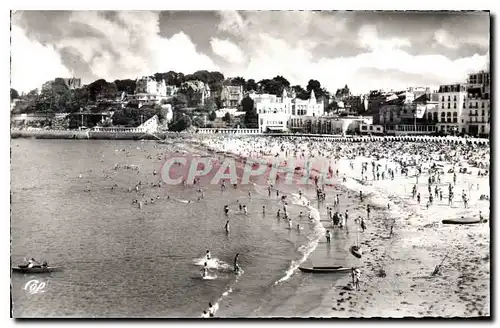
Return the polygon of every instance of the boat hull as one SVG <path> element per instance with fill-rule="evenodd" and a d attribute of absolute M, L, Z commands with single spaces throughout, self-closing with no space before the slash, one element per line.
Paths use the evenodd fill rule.
<path fill-rule="evenodd" d="M 352 246 L 350 249 L 351 254 L 358 258 L 361 258 L 362 256 L 362 252 L 360 248 L 356 246 Z"/>
<path fill-rule="evenodd" d="M 60 268 L 58 267 L 47 267 L 41 268 L 43 267 L 27 268 L 13 267 L 12 270 L 13 272 L 20 273 L 48 273 L 60 270 Z"/>
<path fill-rule="evenodd" d="M 476 224 L 481 223 L 481 220 L 478 218 L 465 218 L 463 219 L 446 219 L 442 220 L 442 223 L 445 224 Z"/>
<path fill-rule="evenodd" d="M 347 272 L 351 271 L 351 268 L 341 267 L 317 267 L 309 268 L 299 267 L 299 270 L 306 273 L 336 273 Z"/>

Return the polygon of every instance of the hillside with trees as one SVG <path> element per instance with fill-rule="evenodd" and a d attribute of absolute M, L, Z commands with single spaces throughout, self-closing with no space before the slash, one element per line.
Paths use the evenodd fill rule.
<path fill-rule="evenodd" d="M 104 111 L 114 111 L 113 121 L 115 125 L 134 126 L 140 125 L 141 120 L 146 120 L 156 114 L 161 118 L 165 117 L 160 105 L 137 108 L 121 100 L 122 94 L 133 94 L 135 90 L 135 80 L 131 79 L 116 80 L 110 83 L 104 79 L 99 79 L 78 89 L 69 89 L 62 78 L 53 81 L 46 83 L 40 92 L 33 90 L 26 94 L 20 94 L 14 88 L 10 90 L 11 100 L 18 99 L 12 111 L 13 114 L 24 113 L 69 113 L 87 111 L 95 112 Z M 174 85 L 179 88 L 177 94 L 167 102 L 174 108 L 174 113 L 179 111 L 190 116 L 184 111 L 188 109 L 190 96 L 202 85 L 208 85 L 212 96 L 200 107 L 194 108 L 198 115 L 205 115 L 209 121 L 213 121 L 215 112 L 220 106 L 220 94 L 224 85 L 242 86 L 244 92 L 253 91 L 259 93 L 266 93 L 281 96 L 285 89 L 289 95 L 292 90 L 299 99 L 308 99 L 313 89 L 318 100 L 329 95 L 318 80 L 311 79 L 305 87 L 298 85 L 291 86 L 290 82 L 284 77 L 279 75 L 269 79 L 263 79 L 257 82 L 253 79 L 246 79 L 240 76 L 227 78 L 221 73 L 216 71 L 199 70 L 191 74 L 171 71 L 162 73 L 158 72 L 149 77 L 157 81 L 164 79 L 167 85 Z M 248 127 L 257 127 L 257 115 L 253 109 L 253 100 L 247 96 L 242 100 L 241 107 L 245 114 L 243 122 Z M 191 119 L 184 118 L 185 115 L 173 118 L 171 125 L 180 129 L 193 123 Z M 225 117 L 224 121 L 231 122 L 231 117 Z"/>

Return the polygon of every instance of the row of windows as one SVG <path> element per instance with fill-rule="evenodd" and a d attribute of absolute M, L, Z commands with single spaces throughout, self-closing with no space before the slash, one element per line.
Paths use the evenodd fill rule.
<path fill-rule="evenodd" d="M 474 105 L 471 101 L 469 104 L 469 108 L 479 108 L 478 106 L 478 102 L 475 102 Z M 489 108 L 489 102 L 486 103 L 486 107 L 484 102 L 481 103 L 481 108 Z M 453 103 L 453 108 L 456 109 L 457 107 L 457 103 Z M 450 109 L 452 104 L 448 103 L 447 106 L 448 109 Z M 466 103 L 463 103 L 463 108 L 467 108 Z M 444 109 L 445 109 L 445 104 L 443 103 L 441 108 Z"/>
<path fill-rule="evenodd" d="M 269 125 L 283 125 L 284 123 L 284 121 L 267 121 L 266 124 Z"/>
<path fill-rule="evenodd" d="M 478 112 L 476 109 L 474 114 L 473 112 L 472 109 L 469 113 L 470 116 L 478 116 Z M 482 110 L 481 112 L 481 116 L 485 116 L 486 112 L 485 114 L 485 110 Z M 487 115 L 489 115 L 489 111 L 487 111 Z"/>

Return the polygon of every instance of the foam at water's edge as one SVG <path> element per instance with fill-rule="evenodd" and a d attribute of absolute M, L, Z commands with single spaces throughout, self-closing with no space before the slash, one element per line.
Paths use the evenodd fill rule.
<path fill-rule="evenodd" d="M 307 207 L 308 209 L 314 224 L 312 238 L 307 238 L 308 242 L 300 246 L 297 250 L 303 255 L 298 259 L 292 260 L 289 267 L 285 272 L 285 275 L 278 280 L 274 284 L 276 285 L 285 281 L 288 280 L 304 261 L 306 261 L 309 256 L 316 248 L 318 244 L 319 240 L 324 234 L 326 230 L 320 221 L 320 216 L 318 210 L 311 206 L 305 205 L 305 203 L 309 203 L 308 199 L 303 196 L 301 197 L 297 194 L 292 193 L 292 203 L 296 205 Z"/>

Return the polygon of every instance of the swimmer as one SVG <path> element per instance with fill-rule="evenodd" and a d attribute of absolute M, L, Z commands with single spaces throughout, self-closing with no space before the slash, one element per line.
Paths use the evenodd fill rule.
<path fill-rule="evenodd" d="M 208 271 L 207 262 L 205 262 L 204 265 L 203 269 L 201 270 L 202 272 L 202 278 L 204 278 L 208 276 Z"/>
<path fill-rule="evenodd" d="M 302 218 L 303 216 L 303 212 L 300 212 L 299 214 L 299 218 Z"/>
<path fill-rule="evenodd" d="M 248 214 L 247 206 L 245 205 L 243 205 L 243 208 L 244 214 Z"/>
<path fill-rule="evenodd" d="M 225 215 L 228 215 L 229 209 L 228 205 L 225 205 L 224 208 Z"/>
<path fill-rule="evenodd" d="M 209 310 L 208 308 L 209 315 L 210 317 L 214 317 L 216 309 L 217 309 L 216 306 L 212 305 L 211 301 L 210 303 L 209 301 Z"/>
<path fill-rule="evenodd" d="M 235 273 L 238 273 L 240 270 L 240 266 L 239 268 L 238 261 L 239 254 L 238 252 L 235 256 L 233 263 L 233 265 Z"/>
<path fill-rule="evenodd" d="M 265 204 L 262 209 L 262 213 L 265 214 L 266 210 Z"/>
<path fill-rule="evenodd" d="M 297 224 L 297 231 L 300 232 L 301 228 L 300 224 Z"/>
<path fill-rule="evenodd" d="M 205 255 L 206 259 L 206 260 L 210 260 L 211 259 L 211 255 L 209 250 L 206 251 L 206 257 Z"/>
<path fill-rule="evenodd" d="M 331 234 L 329 230 L 327 230 L 326 233 L 325 237 L 326 236 L 327 243 L 330 243 L 331 239 Z"/>

